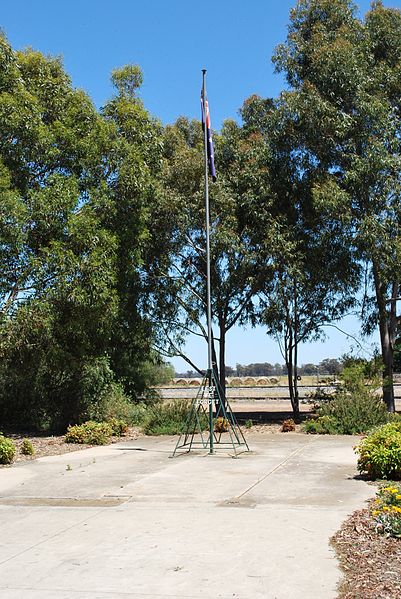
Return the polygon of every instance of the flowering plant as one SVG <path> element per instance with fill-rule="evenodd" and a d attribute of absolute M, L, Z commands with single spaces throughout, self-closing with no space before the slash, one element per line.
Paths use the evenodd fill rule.
<path fill-rule="evenodd" d="M 394 483 L 381 487 L 375 500 L 372 505 L 371 514 L 375 521 L 377 531 L 391 537 L 401 538 L 401 484 Z"/>

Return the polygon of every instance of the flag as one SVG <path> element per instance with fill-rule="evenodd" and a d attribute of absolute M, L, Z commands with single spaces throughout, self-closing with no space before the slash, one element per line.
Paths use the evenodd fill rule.
<path fill-rule="evenodd" d="M 201 96 L 202 127 L 204 131 L 205 124 L 206 122 L 207 142 L 207 155 L 209 168 L 209 172 L 211 176 L 213 181 L 216 181 L 216 173 L 214 161 L 214 153 L 212 135 L 210 115 L 208 101 L 206 97 L 203 97 L 203 93 L 202 91 Z"/>

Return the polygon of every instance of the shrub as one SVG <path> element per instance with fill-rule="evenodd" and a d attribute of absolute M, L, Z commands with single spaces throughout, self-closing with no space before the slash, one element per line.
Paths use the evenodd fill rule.
<path fill-rule="evenodd" d="M 319 416 L 317 419 L 309 421 L 304 424 L 303 430 L 308 433 L 331 434 L 361 434 L 367 432 L 376 426 L 388 422 L 389 415 L 383 402 L 378 398 L 372 395 L 356 396 L 354 397 L 343 394 L 337 398 L 318 407 L 317 412 Z"/>
<path fill-rule="evenodd" d="M 376 523 L 376 528 L 377 532 L 398 538 L 401 538 L 401 485 L 394 483 L 386 486 L 382 486 L 379 491 L 375 500 L 372 505 L 370 512 Z"/>
<path fill-rule="evenodd" d="M 114 420 L 123 421 L 129 425 L 139 425 L 143 424 L 147 417 L 150 406 L 154 405 L 155 401 L 133 403 L 125 393 L 121 385 L 118 383 L 113 382 L 100 394 L 97 401 L 93 404 L 91 409 L 88 413 L 88 420 L 92 420 L 100 422 L 103 421 L 109 422 Z"/>
<path fill-rule="evenodd" d="M 344 369 L 342 374 L 343 380 L 343 385 L 337 392 L 334 399 L 326 399 L 317 406 L 318 419 L 305 423 L 304 430 L 309 433 L 332 434 L 357 434 L 366 433 L 374 427 L 388 422 L 389 416 L 385 405 L 377 395 L 375 391 L 379 385 L 379 380 L 376 375 L 375 364 L 354 363 Z"/>
<path fill-rule="evenodd" d="M 130 407 L 129 417 L 128 422 L 132 425 L 142 425 L 146 422 L 150 408 L 143 402 L 141 402 L 136 404 L 132 404 Z"/>
<path fill-rule="evenodd" d="M 129 421 L 130 411 L 132 404 L 130 400 L 126 395 L 121 385 L 115 382 L 110 382 L 99 394 L 96 401 L 91 404 L 87 413 L 87 419 L 97 421 L 99 422 L 113 419 Z"/>
<path fill-rule="evenodd" d="M 191 407 L 191 403 L 186 400 L 176 400 L 169 403 L 158 403 L 148 410 L 144 425 L 144 432 L 149 435 L 176 434 L 182 433 L 185 427 L 189 415 L 189 411 Z M 200 411 L 200 421 L 202 428 L 207 428 L 207 418 Z"/>
<path fill-rule="evenodd" d="M 16 447 L 14 443 L 11 439 L 4 437 L 0 432 L 0 464 L 11 464 L 14 459 L 16 451 Z"/>
<path fill-rule="evenodd" d="M 370 477 L 374 479 L 380 478 L 387 479 L 401 480 L 401 421 L 399 419 L 379 427 L 373 431 L 364 439 L 359 443 L 355 450 L 359 455 L 358 462 L 358 469 L 360 473 L 365 473 Z"/>
<path fill-rule="evenodd" d="M 31 456 L 35 454 L 35 451 L 33 446 L 30 440 L 26 438 L 24 438 L 21 445 L 21 449 L 20 450 L 23 455 L 31 455 Z"/>
<path fill-rule="evenodd" d="M 113 418 L 108 421 L 108 423 L 111 427 L 113 436 L 121 436 L 127 432 L 128 428 L 128 424 L 123 420 L 115 418 Z"/>
<path fill-rule="evenodd" d="M 293 419 L 288 419 L 284 420 L 281 428 L 281 432 L 290 432 L 295 431 L 295 427 L 296 429 L 295 423 Z"/>
<path fill-rule="evenodd" d="M 251 419 L 247 419 L 245 422 L 245 428 L 247 429 L 251 429 L 253 425 L 253 421 Z"/>
<path fill-rule="evenodd" d="M 309 420 L 303 424 L 303 428 L 304 432 L 311 434 L 338 434 L 338 423 L 336 419 L 331 416 L 325 415 L 318 418 Z"/>
<path fill-rule="evenodd" d="M 80 425 L 69 426 L 64 440 L 68 443 L 103 445 L 109 443 L 113 433 L 112 427 L 107 422 L 100 422 L 88 421 Z"/>

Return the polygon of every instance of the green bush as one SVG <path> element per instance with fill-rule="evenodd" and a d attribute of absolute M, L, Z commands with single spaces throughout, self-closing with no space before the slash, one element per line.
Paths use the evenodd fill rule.
<path fill-rule="evenodd" d="M 23 455 L 34 455 L 35 451 L 33 446 L 30 440 L 26 438 L 24 438 L 21 445 L 21 449 L 20 450 Z"/>
<path fill-rule="evenodd" d="M 354 397 L 343 394 L 335 399 L 327 402 L 320 406 L 317 411 L 319 416 L 317 419 L 308 421 L 304 424 L 303 430 L 308 433 L 331 434 L 361 434 L 367 432 L 376 426 L 388 422 L 389 416 L 385 406 L 381 400 L 375 396 L 371 395 L 355 396 Z"/>
<path fill-rule="evenodd" d="M 156 406 L 150 407 L 143 402 L 139 402 L 141 403 L 132 404 L 130 408 L 129 418 L 128 422 L 132 425 L 143 425 L 146 421 L 148 417 L 149 410 Z"/>
<path fill-rule="evenodd" d="M 88 420 L 112 422 L 113 420 L 123 421 L 129 425 L 138 425 L 143 423 L 148 411 L 149 406 L 143 402 L 137 403 L 133 403 L 125 393 L 121 385 L 114 382 L 107 386 L 105 390 L 100 394 L 96 402 L 94 402 L 88 414 Z"/>
<path fill-rule="evenodd" d="M 317 407 L 318 419 L 307 421 L 304 425 L 303 430 L 308 433 L 331 434 L 357 434 L 366 433 L 374 427 L 386 423 L 390 418 L 385 405 L 377 395 L 375 390 L 380 386 L 380 381 L 377 375 L 376 363 L 353 363 L 342 372 L 343 384 L 333 399 L 328 399 L 320 403 Z"/>
<path fill-rule="evenodd" d="M 98 395 L 96 401 L 93 402 L 87 412 L 88 420 L 100 421 L 108 421 L 114 418 L 119 419 L 128 420 L 131 403 L 129 399 L 125 394 L 121 385 L 113 381 L 107 384 L 104 388 Z"/>
<path fill-rule="evenodd" d="M 186 400 L 176 400 L 170 403 L 159 403 L 150 408 L 144 424 L 144 432 L 149 435 L 158 435 L 167 434 L 172 435 L 182 433 L 185 427 L 189 413 L 191 403 Z M 202 428 L 207 428 L 207 418 L 202 414 L 200 419 Z"/>
<path fill-rule="evenodd" d="M 358 464 L 358 469 L 360 473 L 366 474 L 373 479 L 386 479 L 401 480 L 401 420 L 397 419 L 374 430 L 365 438 L 359 443 L 355 450 L 359 455 Z"/>
<path fill-rule="evenodd" d="M 327 415 L 325 415 L 315 419 L 308 420 L 303 424 L 303 428 L 304 432 L 311 434 L 338 434 L 338 423 L 336 419 Z"/>
<path fill-rule="evenodd" d="M 69 426 L 64 440 L 68 443 L 84 444 L 103 445 L 109 443 L 113 433 L 112 427 L 107 422 L 100 422 L 88 421 L 80 425 Z"/>
<path fill-rule="evenodd" d="M 0 464 L 11 464 L 14 459 L 16 451 L 16 447 L 14 443 L 11 439 L 4 437 L 0 432 Z"/>
<path fill-rule="evenodd" d="M 115 418 L 113 418 L 108 421 L 108 424 L 112 427 L 112 432 L 113 436 L 121 436 L 125 434 L 127 432 L 128 428 L 128 424 L 123 420 Z"/>

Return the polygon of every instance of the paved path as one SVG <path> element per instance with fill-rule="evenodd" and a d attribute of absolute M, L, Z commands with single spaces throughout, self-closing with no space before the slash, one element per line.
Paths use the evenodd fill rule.
<path fill-rule="evenodd" d="M 252 452 L 234 460 L 223 454 L 215 456 L 189 455 L 167 459 L 175 444 L 172 438 L 144 438 L 137 441 L 46 458 L 0 471 L 0 599 L 199 599 L 328 599 L 336 597 L 336 586 L 340 575 L 329 539 L 349 513 L 362 506 L 375 490 L 362 481 L 355 480 L 355 457 L 351 449 L 357 438 L 307 436 L 291 434 L 249 435 Z"/>

